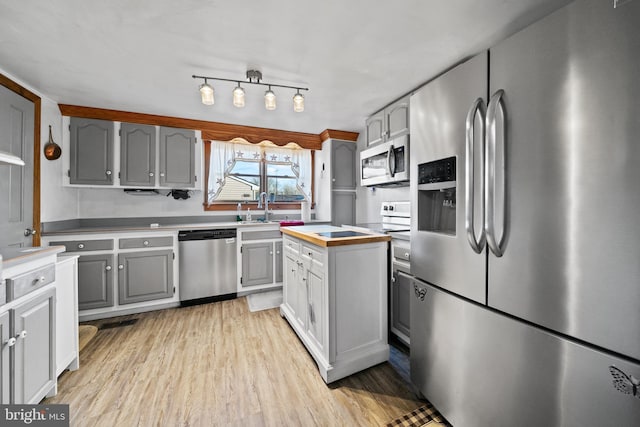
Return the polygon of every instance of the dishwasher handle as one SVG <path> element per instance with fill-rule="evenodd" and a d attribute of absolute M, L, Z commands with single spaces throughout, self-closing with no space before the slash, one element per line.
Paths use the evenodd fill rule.
<path fill-rule="evenodd" d="M 187 241 L 208 240 L 225 239 L 236 238 L 237 234 L 237 229 L 210 229 L 208 230 L 189 230 L 179 231 L 178 236 L 178 241 Z"/>

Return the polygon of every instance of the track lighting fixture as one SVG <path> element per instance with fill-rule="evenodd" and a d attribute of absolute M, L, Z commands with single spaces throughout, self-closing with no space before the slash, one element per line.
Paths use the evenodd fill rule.
<path fill-rule="evenodd" d="M 296 93 L 293 97 L 293 108 L 295 112 L 300 112 L 304 111 L 304 97 L 299 91 L 308 91 L 308 88 L 299 87 L 262 82 L 262 72 L 255 70 L 247 70 L 246 75 L 247 81 L 242 81 L 230 79 L 193 75 L 192 78 L 197 79 L 203 79 L 204 83 L 200 87 L 200 91 L 202 103 L 206 105 L 214 105 L 214 88 L 206 81 L 213 80 L 234 82 L 238 84 L 233 90 L 233 105 L 239 108 L 245 107 L 245 92 L 240 83 L 248 84 L 268 86 L 268 90 L 266 91 L 264 97 L 266 110 L 276 110 L 276 96 L 271 87 L 295 89 Z"/>

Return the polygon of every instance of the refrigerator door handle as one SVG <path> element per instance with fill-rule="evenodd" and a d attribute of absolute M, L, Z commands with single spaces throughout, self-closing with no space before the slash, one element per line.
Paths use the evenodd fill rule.
<path fill-rule="evenodd" d="M 486 127 L 485 182 L 485 205 L 486 209 L 485 220 L 485 228 L 487 243 L 489 247 L 496 257 L 501 257 L 503 254 L 503 245 L 505 217 L 505 210 L 504 201 L 501 207 L 503 235 L 499 242 L 496 237 L 495 222 L 495 198 L 496 176 L 496 147 L 497 143 L 496 116 L 498 107 L 500 107 L 503 118 L 503 133 L 502 148 L 504 154 L 504 147 L 506 135 L 506 120 L 505 120 L 503 99 L 504 91 L 501 89 L 494 93 L 490 100 L 487 108 Z M 502 164 L 501 173 L 503 181 L 502 186 L 504 191 L 505 167 L 504 162 Z"/>
<path fill-rule="evenodd" d="M 475 141 L 475 117 L 480 114 L 482 128 L 480 134 L 482 138 L 480 142 L 480 156 L 484 156 L 484 133 L 485 113 L 484 102 L 482 98 L 477 98 L 471 106 L 468 112 L 466 120 L 466 154 L 465 177 L 465 227 L 469 244 L 474 251 L 479 254 L 484 250 L 485 244 L 485 231 L 483 226 L 480 235 L 477 239 L 474 224 L 475 196 Z M 480 199 L 481 208 L 480 211 L 484 216 L 484 182 L 481 182 L 480 187 L 482 193 Z M 481 170 L 480 175 L 482 181 L 485 172 Z M 484 165 L 484 158 L 480 164 Z M 482 221 L 484 224 L 484 217 Z"/>

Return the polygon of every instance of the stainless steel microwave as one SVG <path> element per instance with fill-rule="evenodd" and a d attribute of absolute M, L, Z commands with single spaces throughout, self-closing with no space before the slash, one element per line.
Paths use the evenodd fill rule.
<path fill-rule="evenodd" d="M 404 135 L 360 152 L 360 171 L 361 185 L 366 186 L 409 186 L 409 135 Z"/>

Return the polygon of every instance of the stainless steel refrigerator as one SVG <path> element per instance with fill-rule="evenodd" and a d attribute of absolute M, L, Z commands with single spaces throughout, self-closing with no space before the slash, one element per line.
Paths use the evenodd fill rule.
<path fill-rule="evenodd" d="M 640 29 L 640 0 L 614 3 L 602 0 L 577 0 L 424 85 L 411 98 L 411 141 L 412 251 L 411 270 L 416 276 L 411 308 L 411 377 L 416 387 L 456 426 L 537 426 L 640 425 Z"/>

